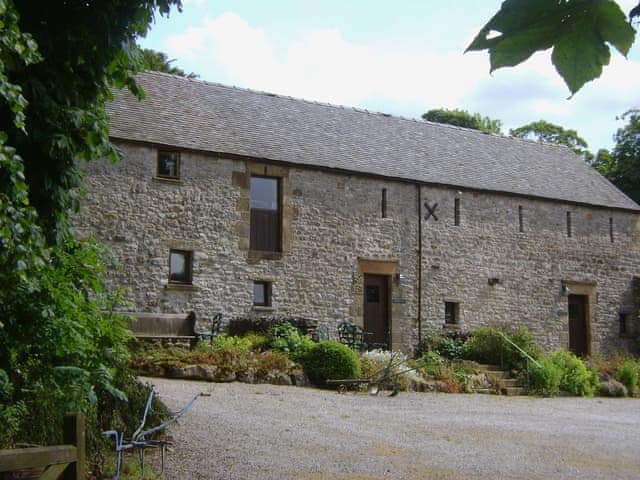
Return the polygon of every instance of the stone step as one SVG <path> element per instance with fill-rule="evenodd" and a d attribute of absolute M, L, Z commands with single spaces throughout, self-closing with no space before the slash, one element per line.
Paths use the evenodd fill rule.
<path fill-rule="evenodd" d="M 523 387 L 505 387 L 501 388 L 501 390 L 502 395 L 513 396 L 518 396 L 527 395 L 527 390 Z"/>
<path fill-rule="evenodd" d="M 504 378 L 499 380 L 502 387 L 522 387 L 521 383 L 520 383 L 519 379 L 511 378 Z"/>
<path fill-rule="evenodd" d="M 482 389 L 477 389 L 476 388 L 475 393 L 480 394 L 495 394 L 495 391 L 491 389 L 485 388 L 480 388 Z"/>
<path fill-rule="evenodd" d="M 510 378 L 510 372 L 501 370 L 484 370 L 486 371 L 479 370 L 483 373 L 496 379 L 505 379 Z"/>
<path fill-rule="evenodd" d="M 502 370 L 501 366 L 499 365 L 478 363 L 477 365 L 479 370 L 482 371 L 497 371 Z"/>

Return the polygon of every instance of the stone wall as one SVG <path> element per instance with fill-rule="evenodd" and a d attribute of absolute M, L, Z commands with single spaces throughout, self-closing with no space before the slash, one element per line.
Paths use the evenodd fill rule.
<path fill-rule="evenodd" d="M 131 288 L 130 297 L 139 311 L 178 313 L 193 310 L 205 321 L 221 310 L 226 317 L 283 315 L 313 318 L 335 330 L 337 322 L 348 319 L 362 325 L 363 287 L 363 265 L 390 265 L 402 278 L 391 280 L 392 346 L 410 351 L 418 340 L 418 188 L 415 184 L 301 168 L 275 166 L 182 151 L 180 182 L 156 179 L 156 148 L 121 142 L 125 158 L 122 163 L 95 162 L 84 166 L 88 193 L 76 223 L 79 234 L 103 239 L 118 255 L 123 269 L 112 280 Z M 619 337 L 617 317 L 621 307 L 636 312 L 633 278 L 640 275 L 638 249 L 637 216 L 623 212 L 572 206 L 555 202 L 479 192 L 421 186 L 422 203 L 437 203 L 436 216 L 422 222 L 422 330 L 443 329 L 445 300 L 460 303 L 460 328 L 468 329 L 494 322 L 525 323 L 548 349 L 568 346 L 567 297 L 562 295 L 562 284 L 594 286 L 590 326 L 593 351 L 608 353 L 617 348 L 635 348 L 635 339 Z M 253 173 L 266 169 L 268 174 L 282 178 L 283 220 L 283 253 L 272 257 L 256 255 L 248 249 L 248 177 Z M 178 286 L 168 283 L 169 248 L 194 250 L 193 285 Z M 273 282 L 273 307 L 252 305 L 253 281 Z M 387 218 L 382 218 L 381 205 L 382 189 L 387 189 Z M 454 198 L 460 199 L 460 225 L 454 225 Z M 567 237 L 566 212 L 571 211 L 572 237 Z M 613 218 L 613 243 L 609 231 L 609 218 Z M 522 207 L 522 229 L 520 233 L 518 207 Z M 499 281 L 489 286 L 489 278 Z"/>

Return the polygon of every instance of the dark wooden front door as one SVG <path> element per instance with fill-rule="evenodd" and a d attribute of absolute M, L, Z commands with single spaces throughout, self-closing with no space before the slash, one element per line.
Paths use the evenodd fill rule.
<path fill-rule="evenodd" d="M 588 314 L 588 295 L 582 295 L 570 294 L 568 298 L 569 335 L 569 349 L 577 355 L 583 357 L 589 355 L 588 330 L 588 324 L 587 320 Z"/>
<path fill-rule="evenodd" d="M 372 275 L 366 274 L 364 278 L 364 318 L 365 342 L 368 344 L 378 348 L 389 348 L 389 277 L 384 275 Z"/>

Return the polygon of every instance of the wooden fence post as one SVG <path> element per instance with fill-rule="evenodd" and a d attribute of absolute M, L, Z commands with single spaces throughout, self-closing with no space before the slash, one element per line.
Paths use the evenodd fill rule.
<path fill-rule="evenodd" d="M 77 462 L 68 466 L 61 478 L 63 480 L 85 480 L 86 458 L 86 444 L 85 421 L 85 415 L 81 412 L 71 414 L 66 414 L 64 418 L 63 429 L 63 440 L 65 444 L 70 444 L 76 446 L 77 454 Z"/>

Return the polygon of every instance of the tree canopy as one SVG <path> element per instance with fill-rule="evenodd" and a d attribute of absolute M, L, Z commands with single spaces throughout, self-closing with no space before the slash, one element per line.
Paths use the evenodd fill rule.
<path fill-rule="evenodd" d="M 453 125 L 482 131 L 486 133 L 490 133 L 501 134 L 502 121 L 483 116 L 477 113 L 472 114 L 466 110 L 458 109 L 452 109 L 440 108 L 430 110 L 422 115 L 423 119 L 428 121 Z"/>
<path fill-rule="evenodd" d="M 186 74 L 183 69 L 170 65 L 177 60 L 175 59 L 169 59 L 166 53 L 144 48 L 139 50 L 141 51 L 143 68 L 146 70 L 162 72 L 193 79 L 199 76 L 193 72 Z"/>
<path fill-rule="evenodd" d="M 622 114 L 622 118 L 627 119 L 628 123 L 617 131 L 614 137 L 616 143 L 611 153 L 612 160 L 606 163 L 606 157 L 602 163 L 609 168 L 609 173 L 608 178 L 619 188 L 635 201 L 640 204 L 640 110 L 634 109 Z"/>
<path fill-rule="evenodd" d="M 466 51 L 488 51 L 490 55 L 490 70 L 517 65 L 528 59 L 533 53 L 553 48 L 551 60 L 573 95 L 586 83 L 600 76 L 604 65 L 608 65 L 611 56 L 610 45 L 626 57 L 634 41 L 636 32 L 630 21 L 640 15 L 640 3 L 632 10 L 628 20 L 618 3 L 611 0 L 505 0 L 500 9 L 479 32 Z"/>
<path fill-rule="evenodd" d="M 63 412 L 76 409 L 88 413 L 90 445 L 99 421 L 114 417 L 113 410 L 103 411 L 99 419 L 96 407 L 101 391 L 123 400 L 123 393 L 116 387 L 115 378 L 127 362 L 126 334 L 122 317 L 111 313 L 115 305 L 122 305 L 122 296 L 106 288 L 103 279 L 110 257 L 104 248 L 92 241 L 82 242 L 73 239 L 68 224 L 69 212 L 77 208 L 82 187 L 81 174 L 75 162 L 106 156 L 116 161 L 120 152 L 110 144 L 105 106 L 113 87 L 127 87 L 140 98 L 143 94 L 133 76 L 141 67 L 135 39 L 145 34 L 156 13 L 167 14 L 172 6 L 181 7 L 180 0 L 112 0 L 100 2 L 72 2 L 65 0 L 39 2 L 0 0 L 0 187 L 0 373 L 0 448 L 17 440 L 44 443 L 58 440 Z"/>
<path fill-rule="evenodd" d="M 561 145 L 565 145 L 580 155 L 584 155 L 588 146 L 587 142 L 572 129 L 566 129 L 558 125 L 542 120 L 538 120 L 509 131 L 510 135 L 515 137 L 535 140 L 541 143 Z"/>

